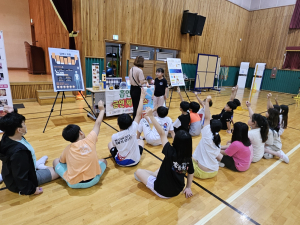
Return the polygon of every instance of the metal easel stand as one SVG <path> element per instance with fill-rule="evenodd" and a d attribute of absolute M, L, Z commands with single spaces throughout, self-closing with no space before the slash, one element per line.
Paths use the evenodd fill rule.
<path fill-rule="evenodd" d="M 43 133 L 45 132 L 46 128 L 52 113 L 54 111 L 54 107 L 58 96 L 60 92 L 61 91 L 58 91 L 56 96 L 55 99 L 55 100 L 52 107 L 50 111 L 50 113 L 44 128 Z M 63 100 L 65 98 L 65 94 L 63 90 L 61 104 L 60 112 L 60 116 L 61 115 Z"/>
<path fill-rule="evenodd" d="M 86 100 L 81 91 L 79 91 L 81 95 L 85 101 L 91 111 L 91 112 L 85 109 L 83 110 L 86 110 L 88 113 L 88 117 L 90 114 L 90 117 L 94 119 L 95 121 L 97 117 L 89 104 Z M 61 91 L 58 91 L 52 107 L 50 111 L 50 113 L 48 119 L 44 128 L 43 133 L 45 133 L 46 128 L 52 113 L 54 111 L 54 107 L 58 96 L 60 92 Z M 60 114 L 61 117 L 61 114 L 63 102 L 64 97 L 65 99 L 65 94 L 63 90 L 61 103 Z"/>
<path fill-rule="evenodd" d="M 170 108 L 170 105 L 172 100 L 172 96 L 174 88 L 173 86 L 172 88 L 169 102 L 169 107 L 167 108 Z M 186 91 L 186 86 L 184 89 L 184 93 L 185 92 L 187 97 L 190 103 L 190 99 Z M 177 86 L 176 85 L 176 87 L 177 87 Z M 180 86 L 179 85 L 179 87 L 180 87 Z"/>

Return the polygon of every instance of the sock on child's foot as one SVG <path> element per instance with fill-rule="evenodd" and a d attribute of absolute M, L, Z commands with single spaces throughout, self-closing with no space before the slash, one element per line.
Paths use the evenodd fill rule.
<path fill-rule="evenodd" d="M 38 160 L 36 162 L 36 168 L 38 169 L 40 168 L 38 168 L 40 164 L 45 164 L 48 159 L 48 156 L 44 156 L 42 157 Z"/>
<path fill-rule="evenodd" d="M 45 166 L 45 164 L 40 164 L 35 168 L 39 170 L 46 169 L 49 167 Z"/>
<path fill-rule="evenodd" d="M 289 163 L 289 159 L 287 155 L 281 150 L 280 151 L 280 156 L 281 154 L 280 159 L 282 159 L 285 163 Z"/>
<path fill-rule="evenodd" d="M 0 172 L 0 185 L 3 181 L 2 176 Z"/>
<path fill-rule="evenodd" d="M 136 172 L 134 172 L 134 176 L 137 181 L 140 182 L 142 181 L 137 177 Z"/>
<path fill-rule="evenodd" d="M 219 162 L 219 167 L 223 167 L 221 168 L 225 167 L 225 164 L 221 162 Z"/>
<path fill-rule="evenodd" d="M 272 159 L 274 156 L 272 154 L 268 153 L 264 153 L 263 157 L 266 159 Z"/>

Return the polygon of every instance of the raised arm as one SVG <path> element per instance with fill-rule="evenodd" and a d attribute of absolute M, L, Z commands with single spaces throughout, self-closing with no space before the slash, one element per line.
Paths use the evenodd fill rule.
<path fill-rule="evenodd" d="M 238 87 L 238 85 L 236 85 L 236 86 L 232 88 L 231 96 L 230 97 L 230 101 L 233 101 L 235 98 L 237 93 Z"/>
<path fill-rule="evenodd" d="M 140 99 L 137 111 L 136 116 L 134 121 L 139 124 L 139 121 L 140 123 L 143 107 L 143 102 L 145 98 L 146 94 L 145 90 L 143 89 L 145 88 L 141 88 L 141 92 Z"/>
<path fill-rule="evenodd" d="M 151 119 L 152 123 L 156 129 L 158 133 L 160 136 L 163 147 L 168 141 L 167 137 L 164 130 L 163 129 L 160 125 L 155 118 L 154 118 L 152 109 L 149 107 L 147 107 L 146 111 L 146 115 Z"/>
<path fill-rule="evenodd" d="M 210 123 L 210 119 L 211 115 L 210 112 L 209 103 L 211 100 L 211 96 L 207 96 L 205 103 L 205 108 L 204 106 L 205 110 L 205 118 L 203 127 L 204 126 L 209 125 Z"/>
<path fill-rule="evenodd" d="M 105 110 L 103 102 L 100 100 L 98 103 L 98 108 L 100 111 L 100 112 L 95 122 L 95 124 L 93 128 L 93 131 L 96 133 L 97 137 L 100 131 L 100 128 L 103 118 Z"/>
<path fill-rule="evenodd" d="M 279 104 L 276 97 L 275 96 L 275 101 L 276 105 L 280 105 Z M 277 95 L 277 97 L 278 97 L 278 96 Z"/>
<path fill-rule="evenodd" d="M 267 96 L 268 101 L 267 104 L 267 109 L 271 108 L 275 108 L 274 107 L 271 101 L 272 94 L 270 92 Z"/>
<path fill-rule="evenodd" d="M 251 107 L 251 103 L 248 101 L 246 101 L 246 105 L 248 109 L 250 119 L 251 118 L 252 118 L 253 113 L 254 115 L 252 108 Z"/>
<path fill-rule="evenodd" d="M 180 91 L 180 87 L 178 85 L 177 90 L 177 91 L 180 97 L 181 101 L 181 102 L 185 100 L 183 98 Z"/>
<path fill-rule="evenodd" d="M 203 107 L 205 106 L 203 101 L 199 98 L 198 93 L 199 92 L 195 92 L 195 95 L 200 105 Z"/>

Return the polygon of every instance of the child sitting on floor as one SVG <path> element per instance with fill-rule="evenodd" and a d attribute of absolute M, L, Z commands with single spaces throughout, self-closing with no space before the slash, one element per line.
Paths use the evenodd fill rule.
<path fill-rule="evenodd" d="M 257 162 L 262 158 L 264 154 L 265 142 L 267 141 L 268 137 L 269 128 L 267 120 L 265 117 L 259 114 L 254 114 L 251 108 L 251 104 L 248 100 L 246 103 L 247 109 L 248 107 L 249 115 L 250 119 L 248 121 L 248 125 L 249 125 L 251 129 L 248 133 L 248 136 L 253 147 L 253 157 L 252 162 Z"/>
<path fill-rule="evenodd" d="M 217 175 L 219 168 L 218 162 L 216 158 L 220 153 L 220 146 L 221 140 L 220 136 L 218 132 L 220 131 L 222 125 L 219 120 L 210 120 L 210 116 L 209 103 L 211 100 L 211 96 L 207 96 L 205 103 L 205 117 L 203 129 L 201 131 L 202 138 L 199 143 L 193 155 L 193 163 L 195 172 L 194 176 L 201 179 L 206 179 L 214 177 Z"/>
<path fill-rule="evenodd" d="M 117 133 L 112 135 L 112 141 L 108 145 L 111 154 L 116 163 L 121 166 L 134 166 L 138 164 L 140 160 L 143 150 L 144 144 L 144 140 L 137 140 L 137 135 L 138 125 L 141 119 L 142 112 L 143 108 L 143 103 L 146 94 L 144 88 L 141 88 L 141 94 L 136 116 L 134 120 L 127 114 L 123 114 L 119 115 L 118 120 L 118 125 L 121 130 Z"/>
<path fill-rule="evenodd" d="M 189 103 L 185 101 L 184 102 L 181 96 L 180 110 L 182 113 L 173 124 L 174 129 L 175 133 L 180 130 L 186 130 L 184 131 L 189 132 L 190 116 L 189 111 L 188 113 L 189 107 Z M 180 90 L 178 86 L 177 90 L 179 94 L 180 92 Z"/>
<path fill-rule="evenodd" d="M 154 146 L 161 145 L 161 140 L 160 136 L 154 126 L 152 130 L 149 124 L 149 123 L 153 123 L 152 122 L 148 116 L 146 116 L 140 121 L 137 134 L 137 138 L 140 139 L 140 136 L 143 131 L 144 135 L 144 136 L 148 144 L 150 144 Z M 169 131 L 173 139 L 175 135 L 173 126 L 172 121 L 170 117 L 167 117 L 168 113 L 168 108 L 164 107 L 165 106 L 161 106 L 159 107 L 158 107 L 156 111 L 157 111 L 158 117 L 154 117 L 163 129 L 168 136 Z"/>
<path fill-rule="evenodd" d="M 200 118 L 201 124 L 201 129 L 203 128 L 205 119 L 205 105 L 206 99 L 203 101 L 200 99 L 197 92 L 194 92 L 195 96 L 197 99 L 199 103 L 202 107 L 198 112 L 197 112 Z M 213 104 L 212 100 L 210 99 L 209 103 L 209 107 L 211 107 Z M 209 120 L 211 119 L 210 117 Z"/>
<path fill-rule="evenodd" d="M 222 123 L 222 128 L 223 130 L 227 130 L 227 133 L 231 133 L 231 123 L 233 123 L 233 110 L 234 110 L 239 106 L 241 105 L 239 100 L 235 98 L 238 89 L 238 85 L 236 85 L 236 86 L 232 88 L 232 91 L 230 99 L 222 110 L 220 114 L 214 115 L 211 117 L 214 119 L 219 119 Z"/>
<path fill-rule="evenodd" d="M 96 149 L 97 136 L 99 135 L 101 122 L 102 122 L 105 110 L 104 106 L 102 101 L 98 101 L 98 108 L 100 111 L 98 118 L 97 118 L 93 129 L 87 136 L 83 133 L 78 125 L 71 124 L 64 128 L 62 135 L 65 140 L 71 142 L 64 150 L 62 154 L 59 159 L 54 159 L 55 170 L 67 183 L 70 188 L 88 188 L 93 186 L 98 183 L 107 166 L 107 163 L 105 159 L 98 160 Z"/>
<path fill-rule="evenodd" d="M 228 146 L 222 146 L 221 148 L 221 152 L 217 158 L 217 160 L 221 162 L 220 165 L 222 167 L 226 167 L 234 171 L 245 171 L 249 169 L 253 156 L 253 149 L 250 141 L 248 137 L 248 128 L 247 124 L 240 122 L 234 123 L 231 144 Z"/>
<path fill-rule="evenodd" d="M 286 128 L 287 128 L 288 121 L 288 117 L 289 107 L 286 105 L 280 105 L 280 107 L 276 98 L 275 99 L 276 105 L 273 105 L 271 101 L 272 94 L 270 92 L 269 95 L 270 97 L 268 99 L 267 109 L 272 108 L 274 108 L 279 111 L 279 130 L 278 134 L 281 136 Z"/>
<path fill-rule="evenodd" d="M 196 136 L 200 135 L 201 129 L 201 122 L 200 118 L 198 114 L 199 108 L 200 110 L 200 105 L 196 102 L 190 102 L 189 105 L 190 123 L 189 132 L 192 136 Z M 180 92 L 180 87 L 177 87 L 177 91 L 180 97 L 182 103 L 184 101 L 182 96 Z"/>
<path fill-rule="evenodd" d="M 183 130 L 178 131 L 175 135 L 174 141 L 172 145 L 168 142 L 166 134 L 158 122 L 154 119 L 152 111 L 149 107 L 146 111 L 147 114 L 153 122 L 153 124 L 160 136 L 163 147 L 162 152 L 165 156 L 159 169 L 154 172 L 148 170 L 142 169 L 138 169 L 134 174 L 136 180 L 145 184 L 147 188 L 148 188 L 158 196 L 161 198 L 168 198 L 176 196 L 183 192 L 187 198 L 192 196 L 191 185 L 192 183 L 194 170 L 192 160 L 192 139 L 191 135 L 187 132 Z M 185 188 L 185 176 L 187 173 L 187 183 Z"/>
<path fill-rule="evenodd" d="M 287 163 L 289 163 L 289 159 L 287 155 L 280 149 L 282 149 L 282 145 L 279 133 L 279 111 L 273 108 L 269 108 L 267 112 L 266 113 L 266 117 L 268 121 L 269 126 L 269 130 L 268 139 L 266 142 L 265 147 L 265 151 L 264 158 L 269 159 L 274 157 L 275 156 L 279 157 L 282 160 Z M 268 102 L 271 97 L 271 94 L 267 94 Z"/>

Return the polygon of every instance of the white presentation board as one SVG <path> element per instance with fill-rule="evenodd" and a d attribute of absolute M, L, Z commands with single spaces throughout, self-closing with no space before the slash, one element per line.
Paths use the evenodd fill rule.
<path fill-rule="evenodd" d="M 7 64 L 5 49 L 3 34 L 3 31 L 0 31 L 0 117 L 5 115 L 5 113 L 3 111 L 4 106 L 6 105 L 13 106 L 12 98 L 11 93 Z"/>
<path fill-rule="evenodd" d="M 237 85 L 242 89 L 245 88 L 246 81 L 250 63 L 248 62 L 241 62 L 239 73 Z"/>
<path fill-rule="evenodd" d="M 265 68 L 266 63 L 256 63 L 255 68 L 253 75 L 253 76 L 251 87 L 251 91 L 252 89 L 256 90 L 260 90 L 261 89 L 261 85 L 263 77 L 263 75 Z M 255 72 L 256 74 L 256 79 L 255 76 Z M 255 83 L 254 81 L 255 78 Z"/>
<path fill-rule="evenodd" d="M 54 48 L 48 48 L 50 62 L 53 84 L 54 90 L 55 92 L 62 91 L 85 91 L 84 84 L 82 74 L 79 51 L 77 50 L 64 49 Z"/>
<path fill-rule="evenodd" d="M 168 71 L 169 71 L 170 82 L 172 87 L 179 86 L 185 86 L 185 82 L 184 81 L 182 67 L 181 63 L 181 59 L 179 58 L 167 58 Z"/>

